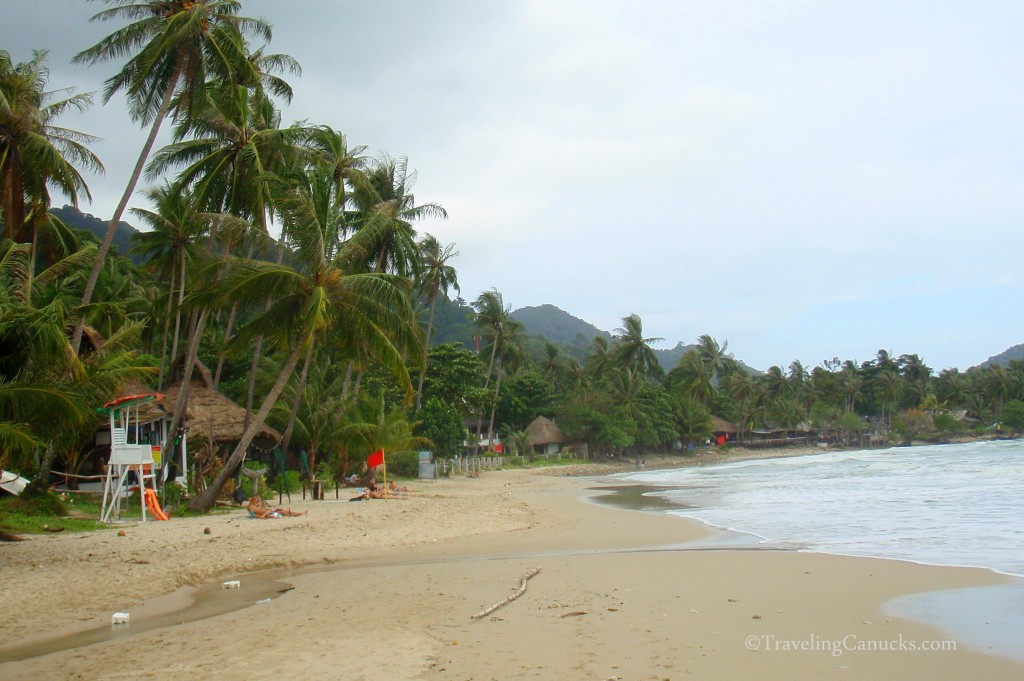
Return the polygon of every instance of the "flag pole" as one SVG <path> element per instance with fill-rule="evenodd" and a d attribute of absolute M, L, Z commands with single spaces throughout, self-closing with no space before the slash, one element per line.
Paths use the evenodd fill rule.
<path fill-rule="evenodd" d="M 387 470 L 386 459 L 383 454 L 383 449 L 381 449 L 382 453 L 383 478 L 384 488 L 386 491 L 387 487 Z"/>

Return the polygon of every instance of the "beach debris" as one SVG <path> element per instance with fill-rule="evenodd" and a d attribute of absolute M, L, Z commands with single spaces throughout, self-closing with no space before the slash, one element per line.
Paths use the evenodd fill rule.
<path fill-rule="evenodd" d="M 115 612 L 112 616 L 112 625 L 128 624 L 129 622 L 130 614 L 127 612 Z"/>
<path fill-rule="evenodd" d="M 222 583 L 222 589 L 240 589 L 240 580 L 230 580 Z"/>
<path fill-rule="evenodd" d="M 752 619 L 756 619 L 757 620 L 762 619 L 762 616 L 758 614 L 756 614 L 752 616 Z"/>
<path fill-rule="evenodd" d="M 120 537 L 126 537 L 127 535 L 126 531 L 122 529 L 118 531 L 117 536 Z"/>
<path fill-rule="evenodd" d="M 541 567 L 538 566 L 527 572 L 521 579 L 521 584 L 519 588 L 515 593 L 503 600 L 471 616 L 471 619 L 478 619 L 486 616 L 517 599 L 525 593 L 527 589 L 527 581 L 533 577 L 541 571 Z"/>
<path fill-rule="evenodd" d="M 204 535 L 208 535 L 212 534 L 212 531 L 210 527 L 205 527 L 203 531 Z"/>
<path fill-rule="evenodd" d="M 574 611 L 570 612 L 564 613 L 559 617 L 563 618 L 581 616 L 588 614 L 587 612 L 581 611 Z"/>
<path fill-rule="evenodd" d="M 257 601 L 257 604 L 267 604 L 271 603 L 271 598 L 268 597 Z"/>

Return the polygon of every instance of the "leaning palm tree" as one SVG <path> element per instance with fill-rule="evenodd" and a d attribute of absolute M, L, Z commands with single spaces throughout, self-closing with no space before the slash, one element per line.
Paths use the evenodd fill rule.
<path fill-rule="evenodd" d="M 265 21 L 238 16 L 240 1 L 231 0 L 104 0 L 110 7 L 92 17 L 92 21 L 128 20 L 132 23 L 116 30 L 98 43 L 75 56 L 74 62 L 92 65 L 132 55 L 120 71 L 105 82 L 104 99 L 105 104 L 119 91 L 126 94 L 132 119 L 144 126 L 150 124 L 150 131 L 101 243 L 97 260 L 86 282 L 81 305 L 90 304 L 102 265 L 112 243 L 119 222 L 135 189 L 157 137 L 162 122 L 172 109 L 186 117 L 201 99 L 207 84 L 207 74 L 210 62 L 220 62 L 222 74 L 239 74 L 237 80 L 254 80 L 258 77 L 246 54 L 245 35 L 256 35 L 267 41 L 271 40 L 271 28 Z M 84 322 L 80 319 L 71 342 L 76 351 L 80 341 Z"/>
<path fill-rule="evenodd" d="M 374 360 L 397 377 L 411 403 L 413 395 L 410 375 L 399 348 L 412 348 L 417 340 L 409 280 L 389 274 L 361 272 L 358 266 L 379 235 L 369 230 L 361 231 L 339 246 L 332 236 L 333 225 L 297 220 L 289 225 L 289 241 L 293 245 L 295 266 L 261 261 L 240 261 L 222 278 L 211 283 L 208 289 L 193 295 L 193 304 L 228 306 L 235 302 L 254 313 L 252 319 L 238 330 L 230 345 L 241 348 L 250 339 L 263 335 L 272 347 L 277 346 L 285 355 L 278 377 L 226 463 L 207 489 L 190 503 L 191 509 L 204 511 L 211 508 L 230 474 L 242 461 L 250 444 L 276 403 L 304 353 L 329 335 L 351 338 L 372 350 Z"/>
<path fill-rule="evenodd" d="M 424 363 L 421 369 L 417 388 L 416 411 L 420 409 L 422 402 L 423 383 L 426 372 L 433 326 L 436 303 L 440 294 L 446 294 L 453 288 L 460 293 L 456 270 L 447 262 L 459 254 L 452 244 L 443 245 L 433 236 L 428 234 L 420 241 L 421 263 L 420 279 L 418 285 L 421 292 L 426 295 L 429 312 L 427 328 L 424 343 Z"/>
<path fill-rule="evenodd" d="M 48 71 L 45 51 L 34 51 L 32 61 L 15 64 L 8 52 L 0 50 L 0 218 L 5 226 L 1 236 L 23 243 L 34 243 L 33 221 L 26 221 L 26 201 L 42 206 L 41 217 L 49 206 L 48 188 L 55 187 L 76 206 L 80 193 L 91 199 L 85 182 L 78 168 L 102 172 L 103 167 L 98 158 L 86 145 L 95 141 L 95 137 L 54 125 L 56 118 L 70 109 L 85 110 L 93 102 L 90 94 L 75 94 L 71 91 L 47 91 Z M 54 99 L 57 94 L 68 94 L 64 99 Z"/>

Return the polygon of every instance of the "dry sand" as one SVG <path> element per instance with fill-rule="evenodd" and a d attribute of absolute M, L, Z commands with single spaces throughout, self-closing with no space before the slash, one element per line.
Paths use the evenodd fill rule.
<path fill-rule="evenodd" d="M 710 530 L 695 522 L 581 502 L 594 481 L 506 470 L 466 479 L 410 484 L 419 492 L 408 499 L 351 503 L 296 501 L 292 508 L 310 511 L 307 517 L 252 521 L 242 510 L 208 517 L 131 525 L 123 538 L 113 532 L 44 536 L 0 547 L 4 617 L 0 619 L 0 657 L 13 646 L 97 628 L 106 633 L 113 611 L 132 612 L 132 622 L 116 639 L 0 665 L 0 679 L 375 679 L 739 679 L 1024 679 L 1024 664 L 957 646 L 957 651 L 862 651 L 846 649 L 949 640 L 942 631 L 881 614 L 881 605 L 889 598 L 909 592 L 998 583 L 1006 579 L 987 571 L 783 551 L 649 550 L 708 537 Z M 240 572 L 241 590 L 207 589 L 204 603 L 232 597 L 250 603 L 264 595 L 265 577 L 250 570 L 284 567 L 277 577 L 296 588 L 265 603 L 186 623 L 144 630 L 159 609 L 188 601 L 181 591 L 169 598 L 157 597 L 187 585 L 214 584 Z M 515 592 L 522 575 L 535 565 L 543 568 L 520 599 L 477 621 L 469 616 Z M 170 619 L 189 619 L 188 609 Z"/>

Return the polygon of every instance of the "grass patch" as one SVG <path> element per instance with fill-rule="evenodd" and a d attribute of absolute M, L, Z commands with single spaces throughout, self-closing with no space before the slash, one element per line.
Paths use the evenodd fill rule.
<path fill-rule="evenodd" d="M 107 527 L 99 522 L 100 506 L 99 499 L 88 495 L 61 495 L 51 492 L 45 495 L 34 497 L 16 497 L 6 496 L 0 499 L 0 530 L 12 534 L 40 534 L 64 531 L 80 532 L 102 529 Z"/>

